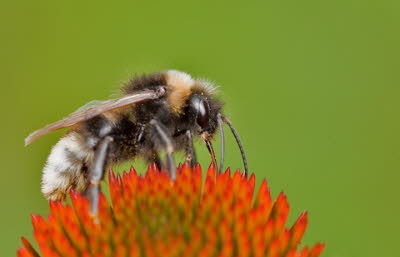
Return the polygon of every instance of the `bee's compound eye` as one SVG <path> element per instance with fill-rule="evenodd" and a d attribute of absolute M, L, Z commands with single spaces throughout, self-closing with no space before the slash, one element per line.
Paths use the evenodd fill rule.
<path fill-rule="evenodd" d="M 201 98 L 197 96 L 191 99 L 192 104 L 192 108 L 195 110 L 196 114 L 196 121 L 201 128 L 205 128 L 209 119 L 209 111 L 208 104 Z"/>

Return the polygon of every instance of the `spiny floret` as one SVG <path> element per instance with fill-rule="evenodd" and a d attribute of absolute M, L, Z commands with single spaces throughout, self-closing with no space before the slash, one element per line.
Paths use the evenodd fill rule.
<path fill-rule="evenodd" d="M 111 205 L 103 194 L 100 199 L 98 216 L 95 221 L 90 215 L 87 199 L 76 192 L 71 192 L 72 206 L 56 202 L 50 202 L 50 213 L 47 220 L 40 216 L 32 215 L 35 239 L 40 247 L 41 256 L 24 237 L 22 246 L 17 253 L 19 257 L 94 256 L 98 257 L 107 256 L 197 256 L 202 257 L 217 256 L 221 257 L 236 256 L 259 256 L 318 257 L 324 248 L 324 244 L 317 244 L 312 248 L 305 247 L 298 251 L 298 247 L 307 225 L 307 212 L 303 212 L 291 228 L 285 227 L 289 212 L 289 205 L 286 197 L 282 192 L 273 204 L 266 180 L 263 180 L 254 200 L 255 177 L 253 173 L 248 179 L 243 177 L 238 169 L 232 176 L 229 169 L 224 173 L 218 174 L 214 165 L 210 165 L 203 185 L 201 168 L 198 164 L 191 170 L 187 164 L 178 167 L 178 177 L 173 183 L 166 172 L 159 171 L 154 164 L 150 166 L 144 176 L 138 174 L 133 168 L 120 176 L 113 172 L 109 172 L 109 182 Z"/>

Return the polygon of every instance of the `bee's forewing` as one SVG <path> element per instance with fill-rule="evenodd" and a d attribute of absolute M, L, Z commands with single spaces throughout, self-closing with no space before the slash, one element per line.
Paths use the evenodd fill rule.
<path fill-rule="evenodd" d="M 94 107 L 91 101 L 91 104 L 87 104 L 65 118 L 56 122 L 49 124 L 42 128 L 31 133 L 25 140 L 25 146 L 30 144 L 42 136 L 56 130 L 63 128 L 70 127 L 78 123 L 85 121 L 101 114 L 105 112 L 117 109 L 122 108 L 144 101 L 149 100 L 156 99 L 163 95 L 166 91 L 160 91 L 146 90 L 114 99 L 103 101 L 97 101 Z"/>

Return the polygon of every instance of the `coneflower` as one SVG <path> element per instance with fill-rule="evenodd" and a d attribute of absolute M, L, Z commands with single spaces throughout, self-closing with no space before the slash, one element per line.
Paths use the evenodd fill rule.
<path fill-rule="evenodd" d="M 201 167 L 197 165 L 192 169 L 186 164 L 177 168 L 177 180 L 173 183 L 166 172 L 161 172 L 152 164 L 144 175 L 138 175 L 134 168 L 120 176 L 112 172 L 108 173 L 111 203 L 102 194 L 97 219 L 90 216 L 87 199 L 76 192 L 71 192 L 72 206 L 56 202 L 50 202 L 50 213 L 47 219 L 36 215 L 32 215 L 34 235 L 40 250 L 36 251 L 26 239 L 22 238 L 23 245 L 17 252 L 18 257 L 53 257 L 66 256 L 70 257 L 109 256 L 117 257 L 136 256 L 146 257 L 159 256 L 167 257 L 178 256 L 220 257 L 237 256 L 259 257 L 263 256 L 276 257 L 284 256 L 291 257 L 315 257 L 321 254 L 325 244 L 317 243 L 314 247 L 300 246 L 307 224 L 307 212 L 303 212 L 289 229 L 285 227 L 289 212 L 289 206 L 286 196 L 281 193 L 273 203 L 267 183 L 264 179 L 254 198 L 255 174 L 245 179 L 238 170 L 232 176 L 229 169 L 223 173 L 218 173 L 214 165 L 210 165 L 203 184 Z"/>

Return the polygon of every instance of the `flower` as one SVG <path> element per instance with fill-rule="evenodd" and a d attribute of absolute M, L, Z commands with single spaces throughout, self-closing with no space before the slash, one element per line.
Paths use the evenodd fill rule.
<path fill-rule="evenodd" d="M 47 219 L 37 215 L 32 215 L 35 238 L 39 246 L 41 254 L 38 253 L 26 239 L 22 238 L 23 245 L 17 252 L 18 257 L 97 256 L 195 256 L 204 257 L 215 256 L 222 257 L 226 256 L 317 257 L 322 251 L 325 244 L 318 243 L 311 248 L 301 246 L 301 240 L 307 225 L 307 212 L 303 212 L 290 228 L 284 228 L 290 211 L 286 196 L 282 192 L 273 203 L 266 180 L 263 180 L 254 200 L 255 174 L 245 179 L 238 170 L 232 176 L 229 169 L 224 173 L 217 173 L 215 166 L 210 165 L 203 184 L 201 167 L 197 165 L 192 169 L 187 164 L 178 167 L 178 177 L 173 183 L 166 172 L 160 172 L 155 165 L 151 165 L 144 176 L 138 175 L 133 168 L 121 176 L 113 172 L 109 172 L 109 185 L 112 205 L 107 200 L 105 196 L 101 194 L 97 222 L 90 215 L 87 199 L 76 192 L 71 192 L 72 206 L 50 201 L 50 213 Z"/>

